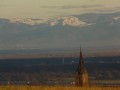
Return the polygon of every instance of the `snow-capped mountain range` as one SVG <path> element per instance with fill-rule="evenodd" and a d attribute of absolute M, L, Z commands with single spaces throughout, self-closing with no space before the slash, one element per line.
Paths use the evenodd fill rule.
<path fill-rule="evenodd" d="M 49 19 L 29 18 L 25 19 L 0 19 L 0 50 L 3 49 L 31 49 L 36 48 L 34 49 L 53 48 L 68 48 L 73 47 L 71 48 L 78 47 L 79 47 L 81 43 L 84 47 L 109 47 L 107 46 L 115 47 L 120 46 L 120 12 L 116 12 L 114 13 L 100 13 L 89 13 L 85 14 L 77 15 L 62 17 L 55 18 Z"/>
<path fill-rule="evenodd" d="M 68 16 L 70 17 L 64 17 L 58 18 L 50 22 L 51 27 L 52 26 L 56 26 L 54 25 L 60 24 L 64 26 L 66 25 L 73 26 L 84 26 L 89 25 L 87 23 L 82 21 L 78 18 L 73 16 Z M 61 22 L 60 23 L 60 21 L 61 21 Z"/>
<path fill-rule="evenodd" d="M 21 23 L 31 25 L 47 24 L 49 24 L 51 26 L 61 25 L 65 26 L 65 25 L 77 27 L 82 27 L 87 26 L 93 24 L 92 22 L 90 23 L 80 20 L 80 18 L 73 16 L 69 16 L 67 17 L 62 17 L 51 19 L 41 19 L 35 18 L 37 19 L 29 18 L 21 19 L 19 18 L 9 19 L 10 21 L 10 23 L 15 23 L 20 24 Z M 114 15 L 111 19 L 112 20 L 112 18 L 115 22 L 116 21 L 120 20 L 120 16 L 116 16 L 115 18 Z M 112 22 L 110 23 L 113 24 Z"/>
<path fill-rule="evenodd" d="M 67 25 L 72 26 L 84 26 L 88 25 L 86 22 L 82 21 L 78 18 L 73 16 L 69 16 L 67 17 L 63 17 L 49 20 L 39 19 L 33 19 L 29 18 L 25 19 L 10 19 L 10 23 L 19 23 L 17 24 L 22 23 L 30 25 L 34 25 L 43 24 L 48 24 L 52 26 L 55 26 L 59 24 L 63 25 L 63 26 Z"/>

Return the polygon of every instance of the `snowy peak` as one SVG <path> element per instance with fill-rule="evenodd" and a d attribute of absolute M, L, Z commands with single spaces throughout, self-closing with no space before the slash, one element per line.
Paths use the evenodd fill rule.
<path fill-rule="evenodd" d="M 87 23 L 79 20 L 78 18 L 74 17 L 63 17 L 63 20 L 62 25 L 66 25 L 75 26 L 86 26 L 87 24 Z"/>
<path fill-rule="evenodd" d="M 69 17 L 64 17 L 58 18 L 50 22 L 51 27 L 52 26 L 56 26 L 54 25 L 60 24 L 64 26 L 66 25 L 71 26 L 75 26 L 73 27 L 80 26 L 87 26 L 88 24 L 87 23 L 82 21 L 78 18 L 73 16 L 67 16 Z"/>
<path fill-rule="evenodd" d="M 55 26 L 60 22 L 56 21 L 52 21 L 51 23 L 50 21 L 50 26 Z"/>
<path fill-rule="evenodd" d="M 117 21 L 118 20 L 120 20 L 120 16 L 116 17 L 113 17 L 113 19 Z"/>
<path fill-rule="evenodd" d="M 28 18 L 26 19 L 10 19 L 10 22 L 13 23 L 22 23 L 30 25 L 33 25 L 45 23 L 47 20 L 41 19 L 34 19 Z"/>

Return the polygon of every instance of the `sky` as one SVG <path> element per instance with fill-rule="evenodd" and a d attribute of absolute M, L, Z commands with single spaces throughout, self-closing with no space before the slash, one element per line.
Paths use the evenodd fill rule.
<path fill-rule="evenodd" d="M 48 18 L 52 18 L 60 16 L 72 15 L 76 15 L 84 13 L 93 12 L 108 12 L 119 11 L 120 9 L 120 0 L 0 0 L 0 18 L 42 18 L 40 19 Z"/>

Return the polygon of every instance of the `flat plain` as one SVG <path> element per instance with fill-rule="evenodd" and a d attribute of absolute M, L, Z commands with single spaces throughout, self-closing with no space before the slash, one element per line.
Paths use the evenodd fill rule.
<path fill-rule="evenodd" d="M 95 86 L 85 87 L 71 86 L 31 86 L 17 85 L 10 85 L 6 86 L 8 85 L 4 86 L 5 85 L 1 86 L 0 85 L 0 90 L 120 90 L 120 86 L 116 86 L 112 87 L 111 86 L 109 87 L 99 87 Z"/>

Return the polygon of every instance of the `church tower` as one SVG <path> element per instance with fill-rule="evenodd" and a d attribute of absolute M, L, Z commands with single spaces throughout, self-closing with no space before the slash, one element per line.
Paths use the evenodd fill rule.
<path fill-rule="evenodd" d="M 81 48 L 80 49 L 80 55 L 79 62 L 76 72 L 76 85 L 79 86 L 88 86 L 89 85 L 88 78 L 88 74 L 86 69 L 85 66 L 83 59 Z"/>

